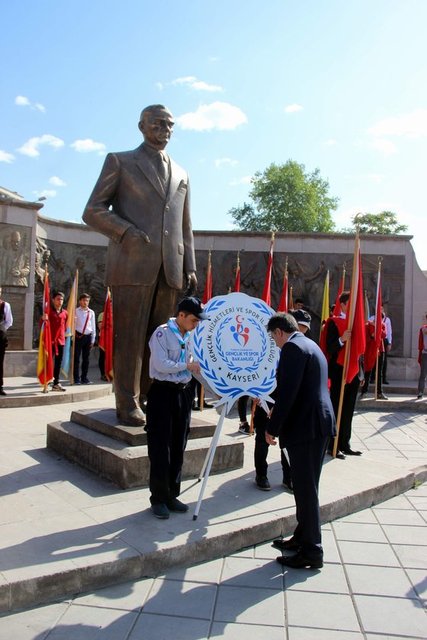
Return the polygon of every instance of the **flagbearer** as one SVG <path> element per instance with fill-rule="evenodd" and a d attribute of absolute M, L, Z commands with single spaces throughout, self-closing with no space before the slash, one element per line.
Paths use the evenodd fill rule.
<path fill-rule="evenodd" d="M 79 306 L 76 310 L 74 361 L 74 384 L 90 384 L 88 377 L 89 362 L 90 352 L 95 343 L 96 333 L 96 323 L 94 311 L 89 308 L 90 296 L 88 293 L 84 293 L 79 296 Z M 80 377 L 80 356 L 82 358 L 81 373 Z"/>
<path fill-rule="evenodd" d="M 190 333 L 197 327 L 199 321 L 207 318 L 200 300 L 194 297 L 185 297 L 178 305 L 177 316 L 155 330 L 149 341 L 150 354 L 149 370 L 152 383 L 147 396 L 147 422 L 146 426 L 150 473 L 151 509 L 156 518 L 168 519 L 171 512 L 186 512 L 189 508 L 179 500 L 183 456 L 189 432 L 192 402 L 194 395 L 194 387 L 191 383 L 192 373 L 200 373 L 200 364 L 191 361 L 189 346 Z"/>
<path fill-rule="evenodd" d="M 42 320 L 49 321 L 51 334 L 52 348 L 52 352 L 54 363 L 52 391 L 56 391 L 65 392 L 66 390 L 59 382 L 59 378 L 65 342 L 65 331 L 68 314 L 64 308 L 63 310 L 64 293 L 60 291 L 53 291 L 50 306 L 48 312 L 43 315 Z"/>
<path fill-rule="evenodd" d="M 0 395 L 7 395 L 3 388 L 4 381 L 3 378 L 3 369 L 5 353 L 8 343 L 6 332 L 13 325 L 13 318 L 10 304 L 1 298 L 2 293 L 2 289 L 0 285 Z"/>
<path fill-rule="evenodd" d="M 339 298 L 341 311 L 339 316 L 331 316 L 325 326 L 329 377 L 331 382 L 330 393 L 335 416 L 338 420 L 338 412 L 344 365 L 345 343 L 351 336 L 351 332 L 347 327 L 347 317 L 350 295 L 350 291 L 344 291 Z M 336 457 L 340 459 L 345 459 L 346 455 L 355 456 L 360 456 L 363 452 L 351 448 L 350 442 L 352 427 L 352 422 L 358 390 L 364 377 L 359 370 L 350 383 L 345 384 L 338 440 L 338 447 Z M 330 452 L 332 451 L 333 441 L 331 441 Z"/>

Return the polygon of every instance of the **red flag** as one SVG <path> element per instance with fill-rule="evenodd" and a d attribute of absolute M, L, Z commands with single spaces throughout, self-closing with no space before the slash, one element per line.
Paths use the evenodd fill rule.
<path fill-rule="evenodd" d="M 380 348 L 382 339 L 382 327 L 383 323 L 382 314 L 382 303 L 381 280 L 381 262 L 380 260 L 378 268 L 377 286 L 376 297 L 375 322 L 375 341 L 377 352 Z"/>
<path fill-rule="evenodd" d="M 349 354 L 347 357 L 347 365 L 345 375 L 345 379 L 346 383 L 350 383 L 359 372 L 359 360 L 361 355 L 365 352 L 366 342 L 364 307 L 363 280 L 359 237 L 357 233 L 355 241 L 355 249 L 353 267 L 352 284 L 349 303 L 348 327 L 351 331 L 351 336 L 349 348 Z"/>
<path fill-rule="evenodd" d="M 262 295 L 262 299 L 266 304 L 271 305 L 271 284 L 272 272 L 273 258 L 274 236 L 274 231 L 271 237 L 270 248 L 267 267 L 267 271 L 263 290 Z"/>
<path fill-rule="evenodd" d="M 339 300 L 339 298 L 344 290 L 345 286 L 345 276 L 346 272 L 345 265 L 344 263 L 343 268 L 342 277 L 339 286 L 336 299 L 335 301 L 335 305 L 333 313 L 334 316 L 339 316 L 341 312 L 341 308 Z"/>
<path fill-rule="evenodd" d="M 240 262 L 239 251 L 237 254 L 237 261 L 235 278 L 234 291 L 235 292 L 240 292 Z"/>
<path fill-rule="evenodd" d="M 282 292 L 278 308 L 278 312 L 288 312 L 288 263 L 286 258 L 285 270 L 284 273 Z"/>
<path fill-rule="evenodd" d="M 113 316 L 111 296 L 109 288 L 108 287 L 106 299 L 104 305 L 102 321 L 100 330 L 99 341 L 98 343 L 100 348 L 105 352 L 105 375 L 109 381 L 113 381 Z"/>
<path fill-rule="evenodd" d="M 211 250 L 209 250 L 208 259 L 208 264 L 207 268 L 206 281 L 202 303 L 205 304 L 212 298 L 213 285 L 212 280 L 212 275 L 211 254 Z"/>
<path fill-rule="evenodd" d="M 43 320 L 40 331 L 37 367 L 37 376 L 41 384 L 46 388 L 48 383 L 53 380 L 53 364 L 52 345 L 51 330 L 49 320 Z M 50 291 L 48 274 L 46 268 L 44 284 L 43 305 L 43 316 L 48 313 L 50 304 Z"/>

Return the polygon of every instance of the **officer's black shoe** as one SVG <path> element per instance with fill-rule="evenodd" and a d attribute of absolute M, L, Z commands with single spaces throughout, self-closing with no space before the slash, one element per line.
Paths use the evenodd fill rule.
<path fill-rule="evenodd" d="M 271 490 L 271 486 L 266 476 L 258 476 L 257 474 L 255 481 L 258 488 L 264 491 L 269 491 Z"/>
<path fill-rule="evenodd" d="M 166 504 L 160 503 L 156 503 L 158 504 L 152 504 L 151 506 L 151 510 L 154 516 L 160 519 L 168 519 L 170 514 L 169 515 L 169 510 Z"/>
<path fill-rule="evenodd" d="M 167 504 L 167 507 L 170 511 L 175 512 L 183 513 L 188 511 L 189 507 L 176 498 L 172 498 Z"/>

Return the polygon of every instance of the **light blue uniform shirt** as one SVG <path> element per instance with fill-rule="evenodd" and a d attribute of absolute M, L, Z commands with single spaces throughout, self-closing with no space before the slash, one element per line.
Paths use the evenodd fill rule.
<path fill-rule="evenodd" d="M 189 340 L 186 340 L 184 349 L 185 353 L 184 361 L 181 360 L 182 347 L 177 337 L 167 324 L 158 327 L 152 335 L 149 341 L 149 346 L 151 354 L 149 364 L 149 375 L 151 379 L 185 384 L 189 382 L 192 376 L 190 372 L 187 368 L 187 363 L 190 358 Z"/>

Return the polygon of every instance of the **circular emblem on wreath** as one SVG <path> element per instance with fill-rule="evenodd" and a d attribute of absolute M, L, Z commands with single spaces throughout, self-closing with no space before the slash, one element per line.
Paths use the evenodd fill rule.
<path fill-rule="evenodd" d="M 215 393 L 231 408 L 237 398 L 246 395 L 268 401 L 270 394 L 276 385 L 276 371 L 279 352 L 272 339 L 268 334 L 266 328 L 269 318 L 275 313 L 264 301 L 241 293 L 232 293 L 225 296 L 219 296 L 210 300 L 205 307 L 209 320 L 199 323 L 191 338 L 194 358 L 200 363 L 202 376 Z"/>

